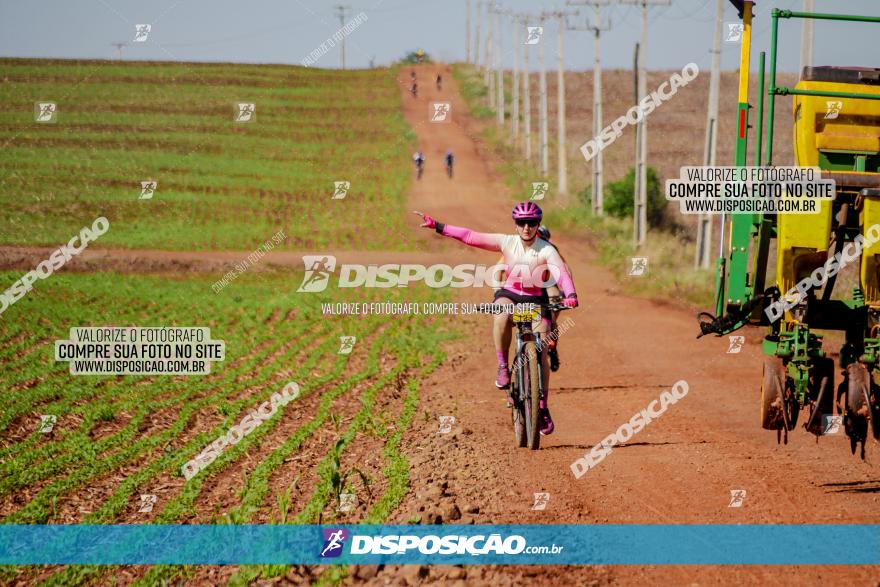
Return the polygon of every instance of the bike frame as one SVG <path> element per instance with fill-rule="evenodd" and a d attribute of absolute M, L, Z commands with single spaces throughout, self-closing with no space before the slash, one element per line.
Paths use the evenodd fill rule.
<path fill-rule="evenodd" d="M 532 323 L 528 322 L 514 322 L 516 345 L 513 364 L 519 365 L 516 371 L 518 397 L 516 399 L 519 401 L 524 401 L 524 386 L 523 375 L 526 364 L 526 358 L 523 352 L 524 342 L 530 337 L 535 343 L 538 353 L 537 360 L 539 400 L 543 400 L 545 392 L 543 382 L 543 363 L 541 359 L 543 344 L 541 334 L 532 330 Z"/>

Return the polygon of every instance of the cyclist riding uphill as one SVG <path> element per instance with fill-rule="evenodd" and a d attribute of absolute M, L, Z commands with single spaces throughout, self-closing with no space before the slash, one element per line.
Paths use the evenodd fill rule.
<path fill-rule="evenodd" d="M 507 276 L 501 289 L 497 290 L 494 297 L 496 304 L 515 304 L 538 303 L 547 304 L 548 298 L 541 282 L 533 282 L 532 276 L 541 274 L 547 269 L 554 276 L 564 296 L 563 305 L 576 309 L 578 302 L 575 287 L 570 274 L 556 249 L 537 235 L 543 214 L 541 208 L 531 202 L 520 202 L 513 208 L 512 217 L 516 225 L 516 235 L 482 233 L 442 223 L 423 213 L 414 212 L 423 218 L 422 227 L 433 229 L 441 235 L 451 237 L 468 245 L 491 251 L 501 251 L 507 268 Z M 510 313 L 495 314 L 493 336 L 498 362 L 496 385 L 499 389 L 510 388 L 510 375 L 507 358 L 512 338 L 512 323 Z M 548 435 L 554 430 L 547 403 L 550 369 L 545 345 L 541 352 L 544 394 L 540 407 L 542 423 L 540 427 L 541 434 Z M 534 330 L 543 334 L 549 331 L 550 318 L 549 311 L 543 308 L 541 325 Z"/>

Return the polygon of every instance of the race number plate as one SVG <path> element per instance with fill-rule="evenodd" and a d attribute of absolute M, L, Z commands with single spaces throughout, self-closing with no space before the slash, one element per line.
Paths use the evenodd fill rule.
<path fill-rule="evenodd" d="M 533 322 L 537 320 L 540 315 L 540 311 L 536 309 L 529 309 L 525 310 L 515 311 L 513 314 L 513 321 L 520 322 Z"/>

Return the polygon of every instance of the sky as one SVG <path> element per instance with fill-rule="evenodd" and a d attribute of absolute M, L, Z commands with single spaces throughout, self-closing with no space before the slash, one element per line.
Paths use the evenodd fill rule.
<path fill-rule="evenodd" d="M 341 28 L 335 5 L 343 1 L 348 7 L 346 22 L 363 13 L 360 24 L 346 37 L 346 67 L 353 68 L 387 65 L 419 47 L 441 61 L 464 61 L 467 0 L 283 0 L 235 0 L 43 0 L 36 2 L 0 0 L 0 57 L 35 57 L 117 59 L 119 54 L 113 43 L 126 43 L 121 58 L 136 60 L 208 61 L 299 64 Z M 650 7 L 646 64 L 649 69 L 679 69 L 693 61 L 703 69 L 709 67 L 717 0 L 672 0 L 671 5 Z M 813 64 L 880 66 L 880 53 L 876 41 L 879 24 L 815 22 Z M 602 8 L 603 24 L 611 27 L 602 34 L 602 68 L 627 69 L 632 67 L 634 45 L 639 39 L 640 9 L 634 6 L 616 4 Z M 593 68 L 593 34 L 584 30 L 566 30 L 563 35 L 565 67 L 576 71 Z M 757 1 L 751 69 L 756 68 L 758 51 L 769 50 L 770 11 L 772 7 L 802 10 L 803 0 Z M 779 71 L 795 71 L 799 68 L 801 19 L 780 21 Z M 815 0 L 815 11 L 880 16 L 880 0 Z M 516 13 L 579 9 L 560 2 L 533 0 L 501 0 L 496 3 Z M 557 26 L 554 20 L 544 27 L 547 68 L 557 68 Z M 502 63 L 509 69 L 514 61 L 514 24 L 507 20 L 502 26 Z M 739 43 L 726 41 L 722 46 L 722 69 L 733 70 L 738 67 Z M 313 67 L 339 68 L 338 45 L 316 58 Z M 580 16 L 568 16 L 569 26 L 583 27 L 593 8 L 580 7 Z M 152 25 L 145 42 L 133 42 L 137 24 Z M 724 0 L 724 25 L 738 22 L 734 8 Z M 529 46 L 531 70 L 538 68 L 538 46 Z M 477 0 L 470 0 L 473 48 Z M 480 42 L 482 59 L 486 27 L 484 15 Z"/>

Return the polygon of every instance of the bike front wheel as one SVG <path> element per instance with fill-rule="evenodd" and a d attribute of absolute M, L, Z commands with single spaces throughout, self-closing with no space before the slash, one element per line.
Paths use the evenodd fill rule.
<path fill-rule="evenodd" d="M 517 447 L 527 447 L 527 439 L 524 406 L 516 385 L 512 384 L 512 399 L 511 416 L 515 439 Z"/>
<path fill-rule="evenodd" d="M 523 384 L 522 393 L 526 434 L 526 444 L 530 450 L 538 450 L 540 446 L 540 436 L 539 432 L 540 418 L 540 380 L 538 364 L 540 357 L 537 352 L 534 340 L 523 343 L 523 357 L 524 363 L 521 367 Z"/>

